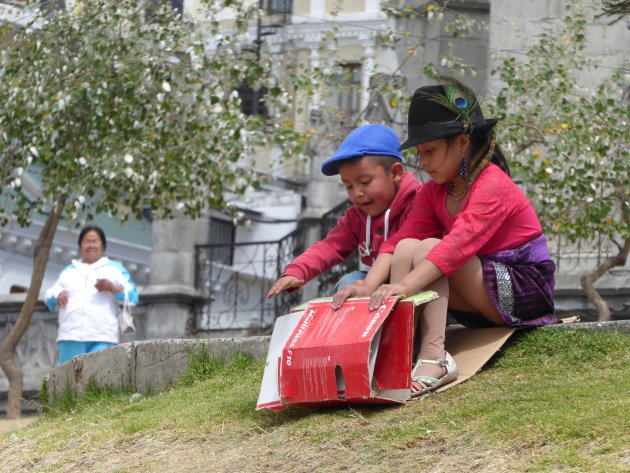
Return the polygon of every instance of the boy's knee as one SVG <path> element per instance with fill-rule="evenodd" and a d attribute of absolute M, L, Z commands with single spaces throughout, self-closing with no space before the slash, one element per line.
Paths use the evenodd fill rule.
<path fill-rule="evenodd" d="M 365 271 L 352 271 L 354 272 L 348 273 L 341 277 L 335 286 L 334 291 L 335 293 L 340 291 L 344 287 L 350 285 L 359 280 L 364 280 L 367 274 Z"/>

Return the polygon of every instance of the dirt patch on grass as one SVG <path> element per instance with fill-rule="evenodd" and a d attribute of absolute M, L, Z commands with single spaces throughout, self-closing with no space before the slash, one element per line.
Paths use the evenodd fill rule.
<path fill-rule="evenodd" d="M 0 420 L 0 434 L 16 431 L 25 427 L 36 421 L 38 417 L 25 417 L 27 418 L 15 419 L 9 419 L 11 420 L 3 419 Z"/>
<path fill-rule="evenodd" d="M 58 451 L 38 454 L 37 439 L 22 438 L 0 448 L 0 463 L 2 472 L 111 473 L 133 472 L 138 473 L 166 473 L 239 472 L 256 473 L 278 471 L 290 471 L 295 473 L 328 472 L 393 472 L 404 471 L 442 473 L 451 473 L 455 471 L 483 471 L 487 473 L 508 473 L 525 471 L 528 452 L 510 452 L 497 450 L 477 451 L 464 439 L 442 439 L 432 442 L 416 442 L 403 448 L 366 450 L 360 439 L 340 442 L 333 438 L 320 443 L 313 443 L 312 439 L 291 437 L 281 431 L 271 431 L 249 435 L 244 438 L 242 432 L 192 436 L 188 433 L 162 432 L 132 436 L 125 440 L 112 441 L 97 445 L 91 445 L 86 437 Z"/>

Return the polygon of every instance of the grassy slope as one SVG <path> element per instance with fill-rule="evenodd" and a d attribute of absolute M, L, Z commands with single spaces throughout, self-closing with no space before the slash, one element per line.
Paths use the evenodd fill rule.
<path fill-rule="evenodd" d="M 188 377 L 179 385 L 161 394 L 130 402 L 131 393 L 95 392 L 68 411 L 52 411 L 33 425 L 12 435 L 0 435 L 0 471 L 16 473 L 22 471 L 79 472 L 246 472 L 279 471 L 308 472 L 346 471 L 367 472 L 423 471 L 432 472 L 630 472 L 630 336 L 555 329 L 520 331 L 487 367 L 470 380 L 443 393 L 405 406 L 313 409 L 293 408 L 277 413 L 254 410 L 264 363 L 241 357 L 226 365 L 205 359 L 193 364 Z"/>

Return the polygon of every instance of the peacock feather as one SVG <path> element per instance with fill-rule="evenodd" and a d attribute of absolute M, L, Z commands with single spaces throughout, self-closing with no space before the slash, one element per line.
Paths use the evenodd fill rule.
<path fill-rule="evenodd" d="M 469 118 L 473 111 L 478 105 L 474 92 L 469 88 L 457 80 L 449 76 L 438 76 L 437 78 L 443 87 L 445 92 L 444 94 L 433 91 L 426 91 L 425 96 L 429 99 L 452 111 L 455 115 L 457 120 L 462 122 L 466 131 L 471 127 Z"/>

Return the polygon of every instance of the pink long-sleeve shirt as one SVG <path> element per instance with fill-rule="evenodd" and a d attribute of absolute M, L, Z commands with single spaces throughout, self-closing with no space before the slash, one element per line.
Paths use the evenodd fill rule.
<path fill-rule="evenodd" d="M 446 208 L 447 184 L 440 185 L 430 180 L 416 195 L 411 212 L 399 230 L 381 246 L 380 253 L 393 253 L 398 242 L 406 238 L 422 239 L 433 237 L 442 239 L 427 255 L 427 259 L 431 261 L 447 276 L 459 269 L 474 255 L 487 255 L 503 250 L 516 248 L 542 234 L 542 229 L 539 220 L 530 202 L 514 181 L 497 166 L 491 163 L 480 174 L 473 184 L 460 211 L 454 215 L 450 215 Z"/>

